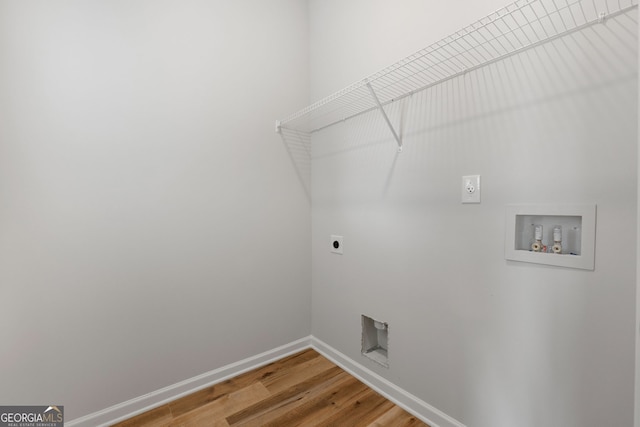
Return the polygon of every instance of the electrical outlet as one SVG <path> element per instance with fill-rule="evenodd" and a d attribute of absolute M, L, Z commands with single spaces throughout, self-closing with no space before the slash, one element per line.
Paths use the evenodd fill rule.
<path fill-rule="evenodd" d="M 332 253 L 339 254 L 343 254 L 343 236 L 331 235 L 330 238 L 330 250 Z"/>
<path fill-rule="evenodd" d="M 461 203 L 480 203 L 480 175 L 470 175 L 468 176 L 462 176 Z"/>

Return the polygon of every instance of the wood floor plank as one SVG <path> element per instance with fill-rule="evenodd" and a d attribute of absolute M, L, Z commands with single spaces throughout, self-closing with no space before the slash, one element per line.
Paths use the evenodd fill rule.
<path fill-rule="evenodd" d="M 225 418 L 247 407 L 255 404 L 271 397 L 271 394 L 261 382 L 258 382 L 230 394 L 220 403 L 224 406 L 224 412 Z"/>
<path fill-rule="evenodd" d="M 286 426 L 294 427 L 298 426 L 313 427 L 321 424 L 341 410 L 350 400 L 354 396 L 364 391 L 368 387 L 352 376 L 348 375 L 347 380 L 339 384 L 327 384 L 322 393 L 314 397 L 310 397 L 306 402 L 270 422 L 265 424 L 265 427 L 275 427 Z"/>
<path fill-rule="evenodd" d="M 352 397 L 347 405 L 331 417 L 317 425 L 322 427 L 335 426 L 365 427 L 377 418 L 392 408 L 394 404 L 374 391 L 368 388 Z"/>
<path fill-rule="evenodd" d="M 429 427 L 421 421 L 386 399 L 312 349 L 308 349 L 207 388 L 116 425 L 118 427 L 305 427 L 323 426 L 350 427 Z"/>
<path fill-rule="evenodd" d="M 139 426 L 152 427 L 164 427 L 171 421 L 172 415 L 168 406 L 164 405 L 151 410 L 129 419 L 116 424 L 112 427 L 135 427 Z"/>
<path fill-rule="evenodd" d="M 169 425 L 172 427 L 215 426 L 228 427 L 229 425 L 226 420 L 227 416 L 244 408 L 269 397 L 271 395 L 261 382 L 257 382 L 232 393 L 225 395 L 214 401 L 176 417 Z"/>
<path fill-rule="evenodd" d="M 192 410 L 216 400 L 225 395 L 254 383 L 278 374 L 313 359 L 318 358 L 318 353 L 310 349 L 308 349 L 264 366 L 207 388 L 175 401 L 169 404 L 172 414 L 177 417 Z"/>
<path fill-rule="evenodd" d="M 336 367 L 331 361 L 319 355 L 317 357 L 304 362 L 285 371 L 277 372 L 266 378 L 262 379 L 262 382 L 268 390 L 274 394 L 303 382 L 310 378 L 314 377 Z"/>
<path fill-rule="evenodd" d="M 247 427 L 262 426 L 285 413 L 305 403 L 310 397 L 320 393 L 329 384 L 338 386 L 345 381 L 349 381 L 351 377 L 345 372 L 336 366 L 331 369 L 281 391 L 262 401 L 226 418 L 232 427 Z"/>
<path fill-rule="evenodd" d="M 173 421 L 166 425 L 166 427 L 204 427 L 202 426 L 211 427 L 230 427 L 223 415 L 220 414 L 213 410 L 199 411 L 198 410 L 183 415 L 179 418 L 174 419 Z M 215 401 L 209 404 L 210 405 L 217 406 Z"/>
<path fill-rule="evenodd" d="M 407 412 L 398 406 L 394 406 L 388 411 L 367 426 L 368 427 L 405 427 L 424 426 L 425 424 L 415 416 Z"/>

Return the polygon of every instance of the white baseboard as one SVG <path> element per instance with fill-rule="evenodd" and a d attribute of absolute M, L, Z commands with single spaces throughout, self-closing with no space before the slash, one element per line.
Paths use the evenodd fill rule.
<path fill-rule="evenodd" d="M 277 348 L 175 384 L 65 423 L 69 427 L 105 427 L 132 417 L 221 382 L 308 348 L 312 348 L 388 399 L 433 427 L 465 427 L 463 424 L 402 389 L 313 336 L 309 336 Z"/>
<path fill-rule="evenodd" d="M 229 365 L 220 368 L 147 394 L 65 423 L 69 427 L 99 427 L 108 426 L 132 417 L 205 388 L 272 362 L 310 347 L 311 337 L 306 337 L 296 341 Z"/>
<path fill-rule="evenodd" d="M 352 375 L 388 399 L 417 417 L 432 427 L 465 427 L 465 425 L 404 390 L 367 368 L 351 359 L 325 343 L 312 336 L 311 339 L 311 347 Z"/>

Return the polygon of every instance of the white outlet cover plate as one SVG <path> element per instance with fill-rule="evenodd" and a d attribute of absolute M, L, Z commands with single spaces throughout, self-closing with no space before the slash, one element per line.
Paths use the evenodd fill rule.
<path fill-rule="evenodd" d="M 480 175 L 468 175 L 462 177 L 461 196 L 461 203 L 481 203 L 480 194 Z"/>
<path fill-rule="evenodd" d="M 343 236 L 334 235 L 330 235 L 330 250 L 332 253 L 339 254 L 343 254 Z"/>

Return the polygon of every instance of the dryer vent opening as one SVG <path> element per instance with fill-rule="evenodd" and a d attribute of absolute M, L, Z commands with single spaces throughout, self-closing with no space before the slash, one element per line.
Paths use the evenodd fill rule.
<path fill-rule="evenodd" d="M 388 323 L 376 320 L 370 317 L 362 315 L 362 354 L 370 359 L 383 366 L 388 368 L 388 337 L 389 327 Z"/>

